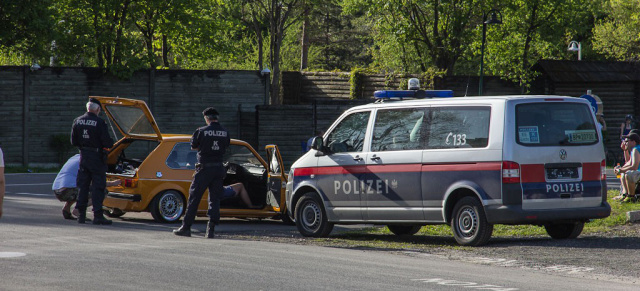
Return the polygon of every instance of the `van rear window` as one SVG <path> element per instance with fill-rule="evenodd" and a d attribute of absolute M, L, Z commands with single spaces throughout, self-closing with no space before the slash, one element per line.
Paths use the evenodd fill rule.
<path fill-rule="evenodd" d="M 590 108 L 587 104 L 572 103 L 546 102 L 548 103 L 540 103 L 520 104 L 516 106 L 516 135 L 517 143 L 526 146 L 557 146 L 594 144 L 598 142 L 597 128 L 594 122 Z"/>

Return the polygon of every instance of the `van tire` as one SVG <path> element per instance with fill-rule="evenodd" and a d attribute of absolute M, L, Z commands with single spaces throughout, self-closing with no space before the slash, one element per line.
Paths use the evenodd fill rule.
<path fill-rule="evenodd" d="M 493 230 L 493 225 L 487 222 L 486 215 L 482 205 L 478 199 L 474 197 L 467 196 L 462 198 L 455 204 L 451 221 L 451 227 L 454 237 L 458 244 L 465 246 L 478 246 L 486 244 L 491 237 Z"/>
<path fill-rule="evenodd" d="M 321 200 L 317 193 L 311 192 L 303 195 L 297 202 L 295 210 L 295 220 L 296 226 L 302 235 L 308 237 L 327 237 L 333 228 L 333 223 L 328 222 L 326 213 Z"/>
<path fill-rule="evenodd" d="M 185 208 L 185 200 L 183 196 L 178 192 L 173 190 L 169 190 L 156 195 L 150 204 L 149 209 L 153 217 L 157 222 L 168 223 L 174 222 L 178 221 L 180 217 L 184 214 Z"/>
<path fill-rule="evenodd" d="M 387 225 L 387 228 L 394 234 L 398 236 L 411 235 L 413 235 L 417 233 L 422 227 L 422 225 Z"/>
<path fill-rule="evenodd" d="M 584 222 L 580 222 L 576 223 L 566 223 L 548 224 L 544 225 L 545 229 L 549 236 L 555 239 L 574 239 L 578 237 L 581 233 L 584 226 Z"/>

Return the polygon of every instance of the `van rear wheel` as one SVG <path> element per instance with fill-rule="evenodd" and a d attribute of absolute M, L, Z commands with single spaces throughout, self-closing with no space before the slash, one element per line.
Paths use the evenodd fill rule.
<path fill-rule="evenodd" d="M 555 239 L 572 239 L 576 238 L 580 235 L 582 231 L 584 226 L 584 222 L 579 222 L 577 223 L 564 223 L 548 224 L 544 225 L 545 229 L 549 236 Z"/>
<path fill-rule="evenodd" d="M 465 246 L 478 246 L 486 244 L 492 235 L 493 229 L 493 225 L 487 222 L 486 215 L 482 205 L 478 199 L 474 197 L 464 197 L 455 204 L 451 221 L 451 227 L 454 237 L 458 244 Z"/>
<path fill-rule="evenodd" d="M 387 225 L 387 227 L 390 231 L 396 235 L 400 236 L 407 235 L 413 235 L 417 233 L 422 227 L 421 225 Z"/>
<path fill-rule="evenodd" d="M 295 220 L 296 226 L 301 234 L 308 237 L 327 237 L 333 228 L 333 223 L 328 222 L 326 213 L 321 200 L 317 193 L 311 192 L 303 195 L 297 203 L 295 210 Z"/>

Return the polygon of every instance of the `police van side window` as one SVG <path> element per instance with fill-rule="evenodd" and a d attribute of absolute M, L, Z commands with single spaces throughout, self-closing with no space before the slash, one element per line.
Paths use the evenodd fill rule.
<path fill-rule="evenodd" d="M 325 143 L 333 153 L 348 152 L 361 152 L 363 148 L 366 131 L 370 113 L 371 112 L 356 112 L 344 118 L 334 129 L 328 136 Z"/>
<path fill-rule="evenodd" d="M 425 108 L 412 108 L 409 109 L 378 110 L 376 115 L 372 143 L 372 151 L 391 151 L 421 149 L 423 124 L 425 115 Z"/>
<path fill-rule="evenodd" d="M 489 125 L 491 110 L 488 106 L 472 107 L 433 107 L 429 109 L 428 117 L 429 123 L 426 134 L 427 138 L 426 149 L 432 149 L 461 148 L 482 148 L 488 146 Z"/>

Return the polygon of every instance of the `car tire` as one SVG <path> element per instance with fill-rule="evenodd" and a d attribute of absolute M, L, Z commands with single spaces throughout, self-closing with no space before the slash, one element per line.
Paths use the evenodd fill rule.
<path fill-rule="evenodd" d="M 184 214 L 185 208 L 185 200 L 182 194 L 173 190 L 169 190 L 156 195 L 152 201 L 150 205 L 150 211 L 154 219 L 159 222 L 165 223 L 169 223 L 178 221 L 180 217 Z"/>
<path fill-rule="evenodd" d="M 486 215 L 483 206 L 477 198 L 468 196 L 462 198 L 455 204 L 451 221 L 451 227 L 454 237 L 458 244 L 465 246 L 478 246 L 486 244 L 492 235 L 493 229 L 493 225 L 487 222 Z"/>
<path fill-rule="evenodd" d="M 584 226 L 584 222 L 580 222 L 576 223 L 566 223 L 548 224 L 544 225 L 545 229 L 549 236 L 555 239 L 574 239 L 578 237 L 581 233 Z"/>
<path fill-rule="evenodd" d="M 318 194 L 313 192 L 311 192 L 303 195 L 297 202 L 295 210 L 295 220 L 297 228 L 302 235 L 308 237 L 327 237 L 333 228 L 333 223 L 328 222 L 326 213 L 321 200 Z"/>
<path fill-rule="evenodd" d="M 122 216 L 127 212 L 125 212 L 118 208 L 109 208 L 104 210 L 104 214 L 107 216 L 111 218 L 117 218 Z"/>
<path fill-rule="evenodd" d="M 422 227 L 422 225 L 387 225 L 387 228 L 394 234 L 398 236 L 413 235 L 417 233 Z"/>

